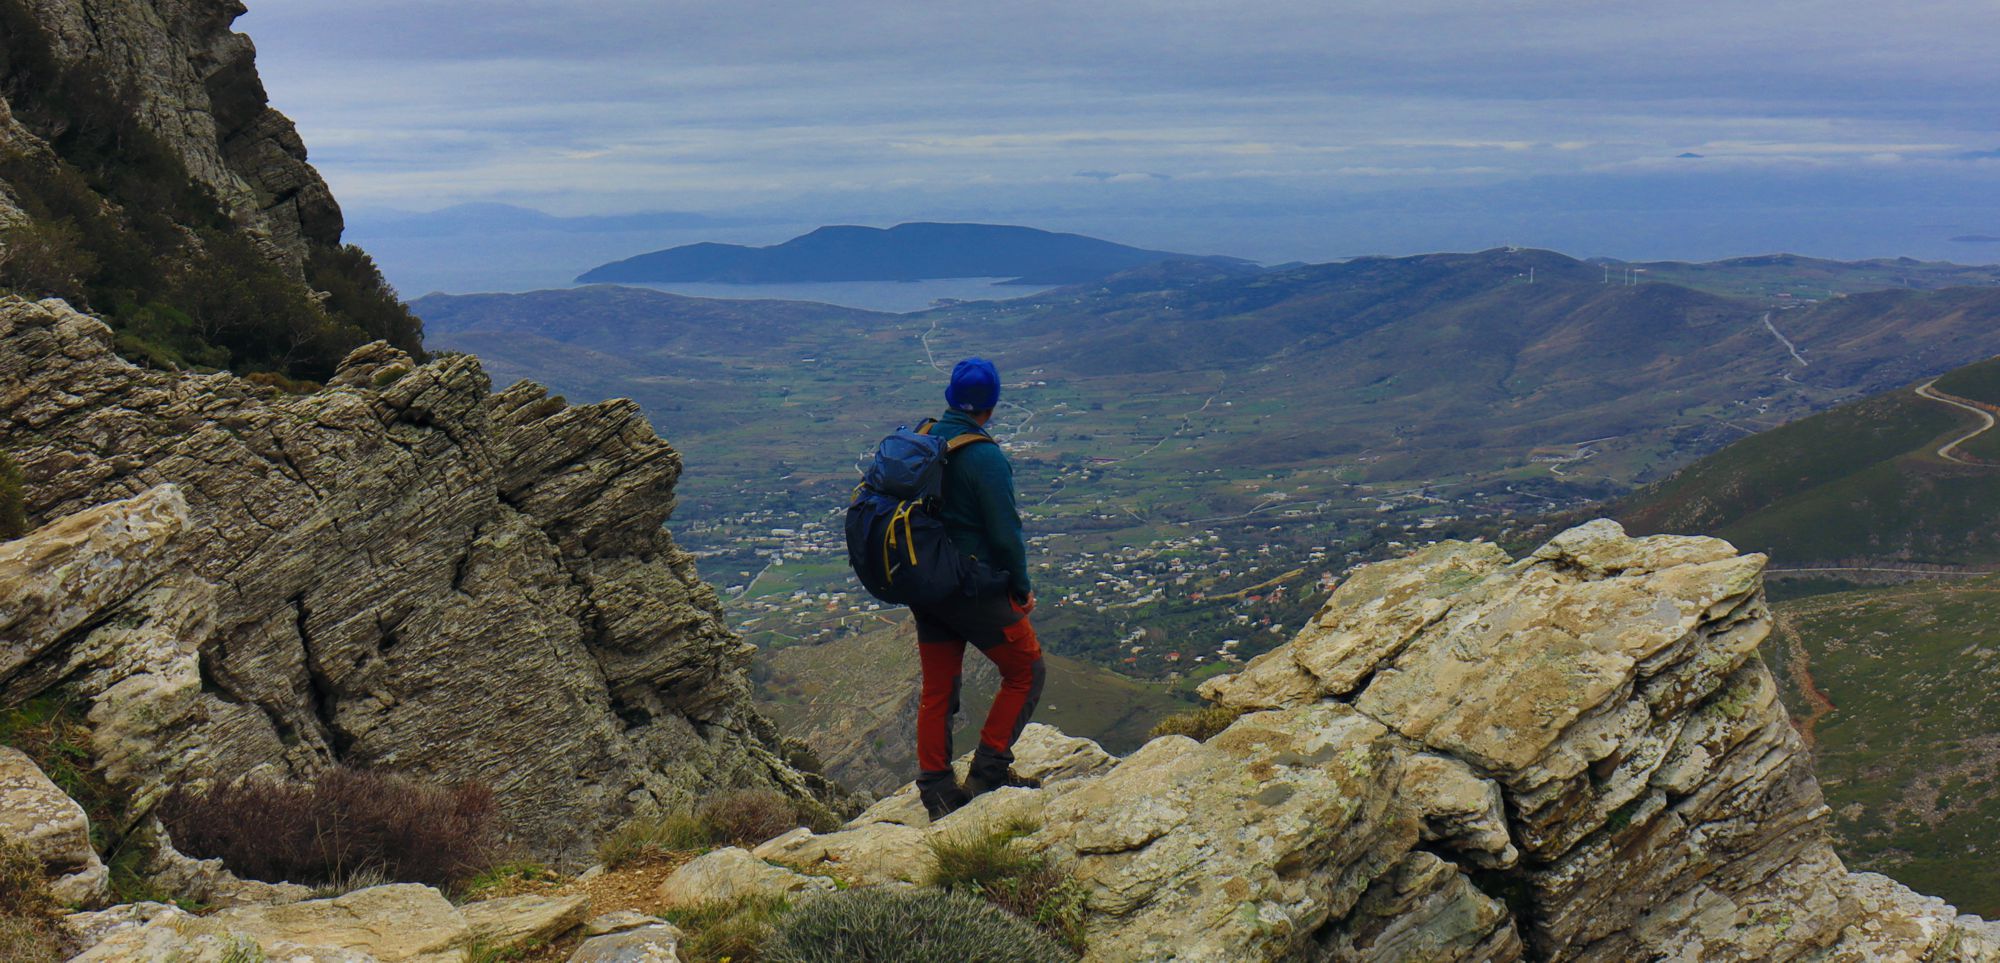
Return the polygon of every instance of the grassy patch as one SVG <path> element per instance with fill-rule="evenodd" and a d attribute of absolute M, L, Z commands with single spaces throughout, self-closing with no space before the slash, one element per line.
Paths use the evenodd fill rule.
<path fill-rule="evenodd" d="M 814 800 L 796 800 L 771 790 L 732 790 L 710 796 L 692 811 L 672 810 L 641 815 L 626 822 L 600 842 L 596 856 L 607 867 L 614 868 L 650 853 L 700 851 L 723 845 L 754 846 L 803 825 L 821 833 L 838 827 L 839 817 Z"/>
<path fill-rule="evenodd" d="M 712 830 L 691 813 L 671 811 L 639 816 L 627 821 L 603 839 L 597 849 L 597 860 L 608 868 L 616 868 L 649 853 L 706 850 L 718 841 Z"/>
<path fill-rule="evenodd" d="M 1030 822 L 1010 821 L 988 831 L 940 835 L 931 839 L 928 844 L 934 865 L 927 882 L 945 890 L 972 893 L 1031 924 L 1056 942 L 1080 952 L 1083 942 L 1084 891 L 1065 870 L 1043 854 L 1027 851 L 1016 845 L 1016 841 L 1040 828 Z"/>
<path fill-rule="evenodd" d="M 119 901 L 179 902 L 175 896 L 148 880 L 142 870 L 151 852 L 151 839 L 128 831 L 129 801 L 95 769 L 85 717 L 86 704 L 67 690 L 57 689 L 0 711 L 0 744 L 16 748 L 28 755 L 52 782 L 83 809 L 89 822 L 91 843 L 109 869 L 112 894 Z"/>
<path fill-rule="evenodd" d="M 1173 735 L 1182 735 L 1200 741 L 1205 741 L 1226 729 L 1243 714 L 1243 709 L 1216 705 L 1210 705 L 1169 716 L 1157 723 L 1149 733 L 1152 738 Z"/>
<path fill-rule="evenodd" d="M 64 960 L 70 955 L 70 938 L 62 923 L 60 909 L 48 889 L 40 861 L 23 844 L 13 840 L 0 840 L 0 959 L 22 963 Z"/>
<path fill-rule="evenodd" d="M 774 931 L 776 922 L 792 909 L 789 901 L 781 897 L 763 897 L 753 896 L 729 901 L 716 901 L 664 911 L 663 917 L 686 932 L 689 939 L 680 947 L 688 963 L 753 963 L 761 958 L 762 950 Z"/>

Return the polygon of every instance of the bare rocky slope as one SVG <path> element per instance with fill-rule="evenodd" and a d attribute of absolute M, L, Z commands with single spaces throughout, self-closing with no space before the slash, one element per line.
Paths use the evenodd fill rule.
<path fill-rule="evenodd" d="M 60 684 L 89 700 L 96 759 L 119 788 L 144 801 L 173 785 L 253 774 L 305 777 L 338 762 L 493 785 L 524 849 L 552 858 L 575 855 L 636 808 L 679 805 L 721 787 L 774 787 L 804 797 L 810 780 L 780 760 L 776 731 L 751 707 L 745 669 L 750 650 L 726 629 L 716 597 L 664 528 L 681 462 L 629 402 L 573 407 L 527 383 L 493 394 L 475 358 L 457 356 L 422 365 L 381 344 L 355 352 L 326 391 L 295 397 L 227 375 L 180 375 L 135 368 L 110 351 L 108 328 L 60 303 L 0 300 L 0 444 L 24 470 L 30 520 L 71 529 L 0 576 L 9 602 L 0 608 L 0 702 L 10 704 Z"/>
<path fill-rule="evenodd" d="M 689 864 L 663 890 L 729 885 L 800 891 L 827 886 L 815 873 L 873 885 L 922 880 L 928 839 L 1022 822 L 1034 829 L 1019 842 L 1069 866 L 1086 889 L 1087 960 L 1681 960 L 2000 960 L 2000 928 L 1874 874 L 1848 872 L 1829 844 L 1822 794 L 1757 648 L 1773 627 L 1761 585 L 1765 560 L 1708 537 L 1627 537 L 1613 521 L 1573 528 L 1519 561 L 1484 543 L 1447 542 L 1355 572 L 1294 641 L 1205 686 L 1209 699 L 1245 713 L 1206 743 L 1172 735 L 1120 759 L 1042 725 L 1030 728 L 1016 768 L 1044 780 L 1042 789 L 1001 789 L 931 826 L 910 789 L 882 801 L 837 833 L 790 832 L 751 854 L 799 869 L 789 875 L 727 850 Z"/>

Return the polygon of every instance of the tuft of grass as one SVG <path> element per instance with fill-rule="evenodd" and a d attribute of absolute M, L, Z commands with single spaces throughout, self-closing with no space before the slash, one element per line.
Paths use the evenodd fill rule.
<path fill-rule="evenodd" d="M 1226 729 L 1244 713 L 1244 709 L 1215 705 L 1209 705 L 1168 716 L 1156 724 L 1149 733 L 1149 738 L 1159 738 L 1164 736 L 1181 735 L 1204 742 Z"/>
<path fill-rule="evenodd" d="M 28 755 L 46 776 L 86 812 L 92 846 L 109 867 L 111 892 L 117 901 L 179 902 L 173 894 L 150 882 L 141 871 L 151 851 L 151 840 L 129 831 L 130 803 L 96 770 L 85 715 L 88 706 L 71 692 L 58 688 L 0 711 L 0 744 L 16 748 Z"/>
<path fill-rule="evenodd" d="M 0 839 L 0 959 L 22 963 L 66 960 L 73 950 L 69 945 L 72 940 L 62 920 L 61 910 L 49 890 L 41 862 L 24 844 L 12 839 Z"/>
<path fill-rule="evenodd" d="M 530 860 L 515 860 L 497 864 L 481 872 L 464 882 L 456 895 L 464 902 L 494 896 L 508 896 L 533 888 L 537 884 L 553 884 L 563 880 L 563 876 L 540 862 Z"/>
<path fill-rule="evenodd" d="M 669 811 L 638 816 L 626 822 L 603 839 L 597 849 L 598 861 L 608 868 L 616 868 L 649 853 L 704 850 L 713 846 L 719 839 L 710 828 L 692 814 L 681 811 Z"/>
<path fill-rule="evenodd" d="M 1016 847 L 1013 842 L 1037 831 L 1040 827 L 1028 821 L 1012 820 L 986 831 L 965 831 L 936 835 L 926 842 L 934 865 L 927 879 L 930 885 L 949 889 L 978 888 L 995 881 L 1019 877 L 1038 867 L 1042 860 L 1041 856 Z"/>
<path fill-rule="evenodd" d="M 354 892 L 395 882 L 381 867 L 371 865 L 356 868 L 342 873 L 336 877 L 316 884 L 311 887 L 313 899 L 332 899 Z"/>
<path fill-rule="evenodd" d="M 927 880 L 933 887 L 974 894 L 1028 923 L 1067 948 L 1081 953 L 1086 890 L 1062 867 L 1043 854 L 1022 850 L 1014 842 L 1040 828 L 1031 822 L 1016 819 L 984 832 L 964 832 L 937 836 L 927 842 L 934 865 Z"/>
<path fill-rule="evenodd" d="M 545 948 L 547 944 L 537 941 L 515 946 L 498 946 L 483 940 L 476 940 L 467 946 L 464 952 L 464 963 L 511 963 L 528 959 Z"/>
<path fill-rule="evenodd" d="M 709 797 L 692 811 L 668 810 L 641 815 L 626 822 L 600 842 L 597 854 L 599 862 L 612 869 L 649 853 L 701 851 L 720 845 L 754 846 L 803 825 L 821 833 L 837 829 L 843 820 L 817 800 L 796 800 L 772 790 L 731 790 Z"/>
<path fill-rule="evenodd" d="M 784 897 L 747 896 L 734 900 L 709 902 L 667 910 L 662 917 L 680 928 L 689 936 L 681 949 L 690 963 L 756 963 L 778 923 L 793 907 Z"/>

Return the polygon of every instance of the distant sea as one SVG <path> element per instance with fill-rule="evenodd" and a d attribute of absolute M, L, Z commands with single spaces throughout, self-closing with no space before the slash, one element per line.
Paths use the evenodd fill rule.
<path fill-rule="evenodd" d="M 903 313 L 927 309 L 940 299 L 977 300 L 1003 300 L 1030 296 L 1051 289 L 1047 286 L 998 284 L 1005 278 L 955 278 L 900 282 L 863 281 L 772 284 L 676 283 L 628 284 L 687 296 L 743 300 L 768 299 L 812 301 L 868 310 Z"/>

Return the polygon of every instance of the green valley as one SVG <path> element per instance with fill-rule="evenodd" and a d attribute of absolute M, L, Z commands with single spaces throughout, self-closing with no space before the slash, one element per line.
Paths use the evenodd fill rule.
<path fill-rule="evenodd" d="M 1437 538 L 1477 534 L 1499 537 L 1549 512 L 1578 509 L 1662 475 L 1698 455 L 1820 409 L 2000 352 L 2000 288 L 1873 292 L 1820 300 L 1731 297 L 1666 283 L 1607 283 L 1605 267 L 1539 250 L 1357 260 L 1262 271 L 1231 264 L 1169 262 L 1012 301 L 959 303 L 904 316 L 798 302 L 704 300 L 629 288 L 593 287 L 519 295 L 432 296 L 415 302 L 437 347 L 477 352 L 497 379 L 537 378 L 580 400 L 635 398 L 688 465 L 675 531 L 731 600 L 738 629 L 767 649 L 844 638 L 875 607 L 845 575 L 838 520 L 861 461 L 886 430 L 936 412 L 945 367 L 968 353 L 995 358 L 1008 382 L 996 428 L 1016 465 L 1050 649 L 1140 678 L 1171 680 L 1221 670 L 1286 638 L 1349 565 Z M 1764 284 L 1769 266 L 1700 266 L 1705 283 Z"/>

